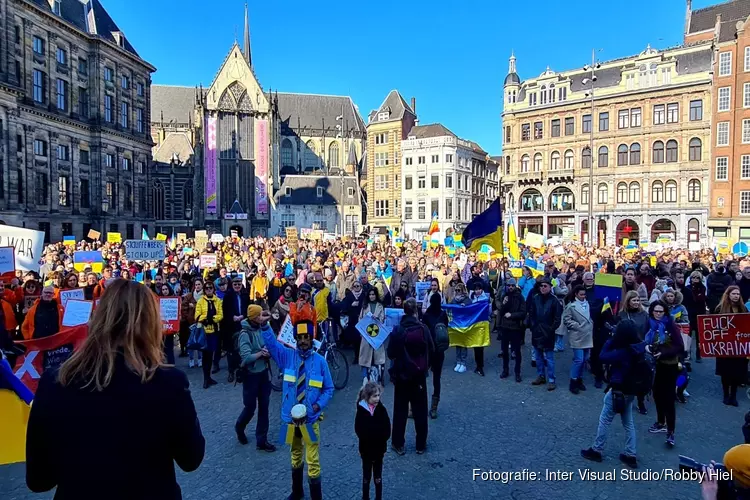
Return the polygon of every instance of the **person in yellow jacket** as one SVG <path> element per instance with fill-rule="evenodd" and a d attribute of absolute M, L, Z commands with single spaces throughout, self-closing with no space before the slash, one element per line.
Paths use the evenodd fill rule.
<path fill-rule="evenodd" d="M 329 315 L 330 289 L 325 286 L 325 282 L 323 276 L 320 272 L 315 272 L 313 276 L 313 287 L 312 300 L 316 313 L 319 331 L 329 337 L 331 333 L 331 325 Z"/>
<path fill-rule="evenodd" d="M 265 302 L 268 294 L 269 284 L 269 280 L 265 273 L 265 268 L 262 263 L 258 263 L 257 274 L 252 280 L 250 288 L 250 300 L 259 305 L 263 305 Z"/>
<path fill-rule="evenodd" d="M 215 294 L 215 284 L 209 281 L 204 284 L 204 295 L 196 302 L 195 315 L 196 323 L 200 324 L 205 328 L 207 343 L 207 348 L 203 352 L 203 361 L 204 389 L 217 383 L 211 376 L 211 370 L 212 364 L 210 361 L 213 356 L 214 364 L 218 364 L 221 354 L 219 347 L 218 336 L 219 324 L 223 318 L 222 303 Z"/>

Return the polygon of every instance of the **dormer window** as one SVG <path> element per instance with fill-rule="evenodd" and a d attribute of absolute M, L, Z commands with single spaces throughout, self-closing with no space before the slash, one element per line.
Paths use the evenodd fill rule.
<path fill-rule="evenodd" d="M 322 198 L 323 196 L 323 187 L 318 186 L 316 190 L 317 192 L 317 196 L 318 198 Z"/>
<path fill-rule="evenodd" d="M 121 32 L 112 32 L 112 35 L 115 41 L 119 47 L 124 48 L 125 48 L 125 38 L 123 33 Z"/>
<path fill-rule="evenodd" d="M 378 121 L 382 121 L 390 119 L 389 118 L 390 113 L 388 112 L 382 112 L 378 114 Z"/>
<path fill-rule="evenodd" d="M 52 11 L 57 15 L 61 15 L 61 0 L 53 0 Z"/>
<path fill-rule="evenodd" d="M 292 195 L 293 189 L 290 187 L 285 187 L 285 196 L 287 197 L 291 197 Z"/>

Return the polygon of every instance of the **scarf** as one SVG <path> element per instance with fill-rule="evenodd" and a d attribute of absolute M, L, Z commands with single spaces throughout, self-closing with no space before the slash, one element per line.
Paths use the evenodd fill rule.
<path fill-rule="evenodd" d="M 203 293 L 201 292 L 194 291 L 193 293 L 193 297 L 196 302 L 203 296 Z"/>
<path fill-rule="evenodd" d="M 587 300 L 580 301 L 582 300 L 575 299 L 573 303 L 573 307 L 583 316 L 590 319 L 589 304 Z"/>
<path fill-rule="evenodd" d="M 659 343 L 657 344 L 666 344 L 669 337 L 666 331 L 666 327 L 668 323 L 666 316 L 661 320 L 656 320 L 650 317 L 649 322 L 650 328 L 646 336 L 646 342 L 649 344 Z"/>
<path fill-rule="evenodd" d="M 363 290 L 361 289 L 357 292 L 352 291 L 353 297 L 354 295 L 355 300 L 359 300 L 359 299 L 361 295 Z"/>

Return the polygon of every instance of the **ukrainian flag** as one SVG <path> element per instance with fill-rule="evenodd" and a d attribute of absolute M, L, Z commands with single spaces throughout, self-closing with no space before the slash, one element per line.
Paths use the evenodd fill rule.
<path fill-rule="evenodd" d="M 466 228 L 463 232 L 462 237 L 464 245 L 471 250 L 477 252 L 485 244 L 497 250 L 503 248 L 502 231 L 502 216 L 499 197 L 483 212 L 474 219 Z"/>
<path fill-rule="evenodd" d="M 520 260 L 520 255 L 516 232 L 514 226 L 512 213 L 510 213 L 509 221 L 508 226 L 508 251 L 511 258 L 512 259 L 517 261 Z"/>
<path fill-rule="evenodd" d="M 490 334 L 489 327 L 490 305 L 490 301 L 482 301 L 466 306 L 462 305 L 450 304 L 443 306 L 449 319 L 448 330 L 449 338 L 451 347 L 457 346 L 462 347 L 482 347 L 490 345 Z"/>
<path fill-rule="evenodd" d="M 31 392 L 14 374 L 6 359 L 0 359 L 0 423 L 0 444 L 0 465 L 9 464 L 19 462 L 24 462 L 26 458 L 25 454 L 26 446 L 25 440 L 31 403 L 33 396 Z"/>

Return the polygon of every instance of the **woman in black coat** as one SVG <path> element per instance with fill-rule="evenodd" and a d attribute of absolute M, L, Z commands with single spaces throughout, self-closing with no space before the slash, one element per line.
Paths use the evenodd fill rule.
<path fill-rule="evenodd" d="M 429 329 L 435 344 L 437 342 L 436 333 L 436 325 L 441 324 L 448 326 L 448 320 L 446 312 L 442 308 L 442 298 L 439 293 L 435 293 L 430 296 L 430 302 L 428 307 L 422 318 L 423 322 Z M 430 418 L 436 419 L 438 415 L 437 413 L 441 391 L 441 375 L 445 357 L 445 352 L 436 349 L 430 361 L 430 366 L 433 376 L 433 395 L 431 401 Z"/>
<path fill-rule="evenodd" d="M 339 305 L 341 318 L 346 318 L 345 323 L 346 323 L 340 340 L 345 344 L 354 346 L 354 364 L 357 364 L 361 337 L 360 333 L 356 328 L 364 302 L 366 301 L 366 296 L 362 285 L 358 280 L 352 284 L 352 288 L 346 290 L 344 298 Z"/>
<path fill-rule="evenodd" d="M 175 474 L 174 463 L 187 472 L 197 469 L 204 457 L 205 445 L 185 374 L 175 368 L 162 366 L 162 329 L 158 304 L 148 288 L 133 281 L 115 280 L 103 296 L 89 327 L 89 337 L 58 371 L 44 371 L 31 409 L 27 433 L 26 483 L 33 492 L 49 491 L 56 487 L 55 499 L 162 500 L 183 498 Z"/>
<path fill-rule="evenodd" d="M 382 474 L 383 458 L 387 449 L 387 443 L 391 434 L 391 424 L 387 411 L 380 400 L 382 389 L 376 382 L 369 382 L 359 391 L 355 424 L 355 432 L 359 439 L 359 451 L 362 459 L 363 471 L 363 499 L 369 499 L 370 479 L 374 474 L 376 500 L 382 500 Z"/>
<path fill-rule="evenodd" d="M 698 325 L 697 316 L 707 314 L 707 301 L 706 288 L 703 283 L 703 278 L 700 271 L 694 271 L 689 278 L 689 286 L 684 288 L 683 297 L 683 305 L 687 308 L 690 325 L 691 335 L 694 334 L 695 342 L 695 356 L 696 362 L 701 362 L 700 349 L 700 337 L 698 334 Z"/>

